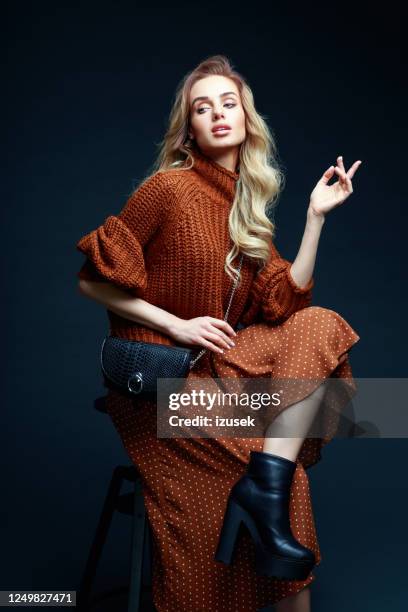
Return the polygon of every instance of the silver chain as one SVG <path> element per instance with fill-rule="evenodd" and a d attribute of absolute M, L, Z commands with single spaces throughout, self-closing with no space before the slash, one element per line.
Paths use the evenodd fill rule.
<path fill-rule="evenodd" d="M 228 306 L 224 317 L 224 321 L 226 321 L 228 316 L 233 296 L 235 292 L 238 283 L 239 277 L 239 272 L 240 272 L 243 260 L 243 255 L 242 253 L 240 260 L 240 262 L 238 268 L 238 273 L 237 277 L 234 282 L 231 293 Z M 189 366 L 191 370 L 197 361 L 203 356 L 208 349 L 204 347 L 194 359 L 190 361 L 190 365 Z"/>

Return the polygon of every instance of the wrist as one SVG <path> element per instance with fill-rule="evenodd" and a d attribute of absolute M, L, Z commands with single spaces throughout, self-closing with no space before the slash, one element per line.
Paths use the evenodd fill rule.
<path fill-rule="evenodd" d="M 166 318 L 163 325 L 163 329 L 164 333 L 165 333 L 171 337 L 173 336 L 181 320 L 180 318 L 170 313 L 167 314 L 170 316 L 166 317 Z"/>
<path fill-rule="evenodd" d="M 324 224 L 325 220 L 325 215 L 323 214 L 318 214 L 314 212 L 313 208 L 309 205 L 307 212 L 307 223 L 316 225 L 317 226 L 321 226 Z"/>

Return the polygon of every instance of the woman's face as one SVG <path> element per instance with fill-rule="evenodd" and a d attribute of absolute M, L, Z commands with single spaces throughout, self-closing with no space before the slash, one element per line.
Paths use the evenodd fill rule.
<path fill-rule="evenodd" d="M 242 106 L 238 88 L 234 81 L 226 77 L 218 75 L 212 75 L 195 82 L 190 92 L 190 117 L 189 136 L 194 138 L 195 142 L 204 153 L 210 156 L 216 156 L 239 150 L 239 146 L 245 139 L 246 135 L 244 110 Z M 216 132 L 212 130 L 219 125 L 227 125 L 231 129 Z"/>

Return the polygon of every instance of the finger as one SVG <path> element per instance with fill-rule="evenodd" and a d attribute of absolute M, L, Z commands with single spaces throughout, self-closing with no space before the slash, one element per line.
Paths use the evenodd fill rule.
<path fill-rule="evenodd" d="M 327 184 L 332 177 L 334 172 L 334 166 L 330 166 L 324 173 L 321 178 L 320 181 L 321 183 L 326 184 Z"/>
<path fill-rule="evenodd" d="M 223 354 L 224 352 L 224 350 L 223 350 L 209 341 L 205 340 L 207 339 L 202 339 L 201 341 L 201 345 L 210 350 L 218 353 Z"/>
<path fill-rule="evenodd" d="M 223 348 L 230 349 L 231 347 L 230 343 L 221 336 L 216 333 L 212 332 L 206 332 L 206 338 L 213 341 L 218 346 L 225 347 Z"/>
<path fill-rule="evenodd" d="M 355 173 L 360 166 L 362 162 L 360 159 L 353 164 L 347 173 L 347 174 L 350 179 L 352 179 Z"/>
<path fill-rule="evenodd" d="M 346 180 L 348 179 L 347 175 L 345 171 L 340 169 L 341 168 L 336 167 L 335 170 L 336 173 L 339 177 L 339 179 L 343 187 L 348 188 L 351 182 L 352 181 Z"/>
<path fill-rule="evenodd" d="M 221 338 L 227 343 L 228 347 L 232 346 L 236 346 L 233 340 L 228 336 L 214 326 L 210 326 L 212 327 L 209 330 L 210 332 L 215 334 L 219 336 Z"/>
<path fill-rule="evenodd" d="M 344 171 L 345 171 L 344 163 L 343 162 L 343 158 L 342 156 L 338 156 L 337 161 L 338 166 Z"/>
<path fill-rule="evenodd" d="M 232 336 L 236 336 L 238 334 L 237 333 L 226 321 L 210 317 L 210 322 L 215 326 L 223 329 Z"/>

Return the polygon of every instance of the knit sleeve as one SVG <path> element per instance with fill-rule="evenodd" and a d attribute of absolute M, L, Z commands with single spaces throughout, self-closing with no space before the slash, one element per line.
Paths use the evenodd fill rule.
<path fill-rule="evenodd" d="M 271 323 L 282 323 L 294 313 L 310 305 L 312 300 L 312 289 L 314 285 L 314 277 L 311 278 L 305 287 L 298 287 L 290 273 L 292 263 L 282 258 L 270 240 L 271 256 L 267 264 L 256 275 L 251 286 L 247 304 L 248 306 L 240 320 L 246 325 L 252 324 L 257 317 Z"/>
<path fill-rule="evenodd" d="M 147 286 L 147 274 L 143 251 L 144 247 L 159 227 L 168 209 L 169 195 L 163 173 L 157 173 L 146 179 L 128 199 L 119 214 L 108 216 L 103 224 L 81 238 L 75 247 L 87 257 L 76 276 L 81 279 L 107 282 L 112 282 L 120 288 L 131 291 L 135 296 L 141 296 Z"/>

